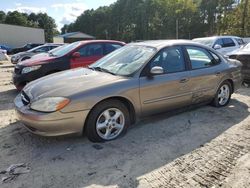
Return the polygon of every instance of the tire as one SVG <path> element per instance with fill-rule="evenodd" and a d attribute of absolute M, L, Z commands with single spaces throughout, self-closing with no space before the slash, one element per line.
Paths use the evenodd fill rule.
<path fill-rule="evenodd" d="M 232 93 L 232 86 L 230 82 L 228 81 L 224 81 L 219 87 L 213 100 L 212 105 L 216 107 L 222 107 L 227 106 L 230 101 Z"/>
<path fill-rule="evenodd" d="M 85 126 L 85 131 L 86 135 L 90 141 L 95 142 L 103 142 L 113 140 L 126 133 L 127 128 L 130 124 L 130 119 L 129 112 L 127 108 L 123 103 L 118 100 L 108 100 L 103 102 L 102 102 L 93 108 L 90 113 L 87 119 Z"/>

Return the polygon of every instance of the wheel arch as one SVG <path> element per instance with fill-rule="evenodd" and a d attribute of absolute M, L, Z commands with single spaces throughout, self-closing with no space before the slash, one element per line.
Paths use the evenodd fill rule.
<path fill-rule="evenodd" d="M 222 83 L 226 81 L 228 81 L 230 84 L 232 89 L 232 93 L 234 93 L 235 89 L 234 87 L 234 83 L 232 79 L 231 78 L 227 78 L 222 80 L 221 81 L 218 85 L 215 91 L 216 93 Z"/>
<path fill-rule="evenodd" d="M 127 108 L 129 112 L 130 118 L 131 125 L 132 123 L 133 125 L 136 121 L 136 114 L 134 106 L 130 100 L 124 97 L 118 96 L 111 96 L 113 97 L 109 97 L 102 100 L 95 104 L 92 108 L 88 114 L 86 119 L 84 123 L 84 127 L 83 132 L 85 132 L 85 129 L 87 121 L 89 117 L 89 116 L 94 108 L 101 103 L 105 101 L 113 100 L 117 100 L 123 103 Z"/>
<path fill-rule="evenodd" d="M 228 81 L 231 85 L 232 89 L 232 93 L 234 93 L 235 89 L 234 91 L 234 83 L 232 79 L 228 79 L 224 81 Z"/>

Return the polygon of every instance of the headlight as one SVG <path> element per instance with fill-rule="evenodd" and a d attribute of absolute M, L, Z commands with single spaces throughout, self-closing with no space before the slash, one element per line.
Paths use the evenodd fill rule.
<path fill-rule="evenodd" d="M 15 55 L 11 57 L 13 58 L 11 59 L 16 60 L 20 58 L 20 55 Z"/>
<path fill-rule="evenodd" d="M 42 65 L 38 65 L 36 66 L 26 67 L 22 69 L 22 74 L 28 73 L 35 70 L 39 69 L 41 66 Z"/>
<path fill-rule="evenodd" d="M 54 112 L 59 110 L 65 107 L 70 101 L 69 99 L 62 97 L 52 97 L 50 98 L 44 98 L 36 101 L 31 104 L 30 108 L 37 111 L 44 112 Z"/>

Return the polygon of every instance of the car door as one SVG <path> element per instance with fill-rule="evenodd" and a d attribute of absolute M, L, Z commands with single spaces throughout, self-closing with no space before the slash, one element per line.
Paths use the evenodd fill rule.
<path fill-rule="evenodd" d="M 191 103 L 192 90 L 189 86 L 189 73 L 187 69 L 183 52 L 181 47 L 175 46 L 177 47 L 169 47 L 162 50 L 150 61 L 142 73 L 140 79 L 140 97 L 142 109 L 142 115 L 147 115 L 164 111 L 176 108 L 187 105 Z M 150 69 L 156 66 L 162 67 L 165 73 L 158 75 L 150 75 Z"/>
<path fill-rule="evenodd" d="M 104 56 L 104 52 L 103 45 L 102 43 L 95 43 L 91 44 L 87 44 L 78 49 L 79 50 L 75 51 L 80 53 L 80 57 L 73 57 L 70 59 L 71 67 L 71 68 L 84 67 L 85 67 L 95 62 Z"/>
<path fill-rule="evenodd" d="M 224 38 L 222 39 L 223 41 L 223 45 L 221 50 L 220 50 L 222 54 L 226 54 L 231 52 L 237 49 L 238 47 L 238 46 L 234 41 L 232 38 Z"/>
<path fill-rule="evenodd" d="M 218 86 L 222 76 L 220 65 L 220 59 L 217 55 L 210 51 L 206 49 L 200 47 L 192 46 L 186 46 L 185 48 L 189 60 L 190 66 L 189 84 L 192 89 L 193 93 L 192 94 L 192 103 L 199 103 L 203 101 L 205 101 L 213 97 L 215 93 L 216 87 Z"/>

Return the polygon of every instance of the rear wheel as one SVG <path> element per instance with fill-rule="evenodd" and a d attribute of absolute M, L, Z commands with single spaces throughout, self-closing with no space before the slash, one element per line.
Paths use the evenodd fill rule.
<path fill-rule="evenodd" d="M 90 113 L 90 114 L 87 120 L 85 129 L 88 139 L 93 142 L 101 142 L 113 140 L 117 138 L 126 132 L 128 125 L 129 127 L 130 121 L 129 114 L 128 110 L 124 104 L 118 100 L 110 100 L 102 102 L 95 107 L 93 109 Z"/>
<path fill-rule="evenodd" d="M 221 107 L 225 106 L 230 102 L 232 91 L 232 86 L 230 82 L 226 81 L 224 81 L 219 87 L 219 88 L 214 99 L 212 103 L 215 107 Z"/>

